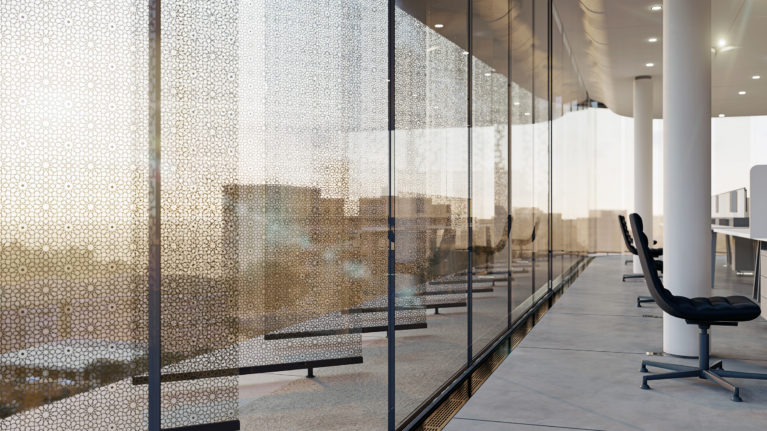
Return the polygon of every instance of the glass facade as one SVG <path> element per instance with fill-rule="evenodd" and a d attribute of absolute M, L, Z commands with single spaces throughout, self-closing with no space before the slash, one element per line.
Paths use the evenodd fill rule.
<path fill-rule="evenodd" d="M 0 326 L 0 429 L 176 429 L 214 423 L 215 429 L 401 429 L 411 426 L 423 411 L 546 294 L 558 288 L 590 251 L 608 251 L 597 241 L 601 217 L 595 191 L 606 179 L 593 173 L 606 162 L 597 158 L 597 121 L 621 125 L 617 116 L 604 117 L 587 95 L 552 0 L 362 0 L 205 2 L 190 0 L 128 0 L 45 2 L 21 0 L 0 5 L 0 153 Z"/>

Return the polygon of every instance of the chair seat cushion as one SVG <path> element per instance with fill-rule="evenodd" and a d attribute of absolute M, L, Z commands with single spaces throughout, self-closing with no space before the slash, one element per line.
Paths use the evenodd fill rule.
<path fill-rule="evenodd" d="M 736 296 L 720 297 L 722 296 L 689 298 L 678 296 L 673 296 L 679 312 L 686 320 L 701 321 L 747 321 L 752 320 L 759 316 L 761 311 L 759 306 L 748 298 L 743 296 Z"/>

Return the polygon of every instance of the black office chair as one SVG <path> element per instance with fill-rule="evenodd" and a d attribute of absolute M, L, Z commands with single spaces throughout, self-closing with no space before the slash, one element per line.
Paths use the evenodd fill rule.
<path fill-rule="evenodd" d="M 635 242 L 630 235 L 624 215 L 618 215 L 620 229 L 626 246 L 629 252 L 637 256 L 637 251 L 633 244 Z M 650 249 L 657 269 L 662 272 L 663 270 L 663 261 L 655 259 L 663 254 L 663 248 L 654 248 Z M 654 302 L 654 299 L 650 296 L 640 296 L 637 297 L 637 307 L 641 308 L 641 304 Z M 627 279 L 643 278 L 644 274 L 624 274 L 622 277 L 622 283 Z M 653 241 L 653 245 L 658 242 Z"/>
<path fill-rule="evenodd" d="M 651 294 L 660 308 L 670 315 L 683 319 L 689 324 L 696 324 L 700 329 L 699 366 L 695 367 L 643 360 L 640 371 L 648 372 L 646 367 L 651 366 L 671 370 L 673 372 L 643 376 L 642 389 L 650 389 L 647 382 L 651 380 L 697 377 L 711 380 L 724 388 L 732 391 L 732 400 L 738 402 L 742 401 L 739 395 L 739 388 L 723 378 L 727 377 L 749 379 L 767 379 L 767 374 L 728 371 L 723 369 L 722 360 L 709 365 L 710 336 L 708 331 L 711 325 L 736 326 L 738 322 L 753 320 L 761 314 L 760 306 L 743 296 L 688 298 L 674 295 L 663 286 L 653 262 L 651 250 L 648 245 L 648 240 L 643 231 L 642 218 L 637 214 L 630 214 L 630 220 L 635 242 L 647 285 Z"/>

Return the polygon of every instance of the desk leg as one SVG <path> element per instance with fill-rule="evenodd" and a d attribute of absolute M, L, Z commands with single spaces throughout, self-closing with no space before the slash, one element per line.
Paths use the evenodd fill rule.
<path fill-rule="evenodd" d="M 712 230 L 711 251 L 711 288 L 714 289 L 715 281 L 715 271 L 716 253 L 717 233 Z"/>
<path fill-rule="evenodd" d="M 760 281 L 761 277 L 760 272 L 760 263 L 761 245 L 761 241 L 755 241 L 756 245 L 756 255 L 754 267 L 753 295 L 753 300 L 759 300 Z"/>

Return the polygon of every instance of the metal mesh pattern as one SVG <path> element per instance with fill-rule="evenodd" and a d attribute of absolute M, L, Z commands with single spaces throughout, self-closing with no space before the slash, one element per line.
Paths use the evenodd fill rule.
<path fill-rule="evenodd" d="M 386 170 L 378 170 L 385 157 L 385 103 L 369 97 L 385 90 L 385 32 L 376 30 L 375 16 L 381 17 L 385 10 L 368 1 L 297 2 L 241 2 L 240 51 L 240 158 L 236 184 L 229 187 L 226 194 L 235 223 L 232 229 L 238 265 L 240 339 L 262 338 L 266 350 L 241 350 L 243 365 L 261 364 L 278 358 L 294 360 L 317 360 L 361 355 L 361 336 L 353 330 L 365 326 L 358 315 L 344 312 L 369 300 L 385 298 L 385 232 L 374 229 L 385 225 L 385 200 L 379 197 L 381 189 L 366 189 L 376 184 L 385 184 Z M 364 33 L 359 23 L 371 21 Z"/>
<path fill-rule="evenodd" d="M 162 372 L 207 371 L 236 367 L 238 362 L 237 350 L 231 347 L 237 340 L 237 284 L 233 264 L 235 257 L 226 230 L 230 228 L 224 209 L 224 187 L 236 181 L 238 153 L 237 113 L 238 61 L 238 6 L 233 3 L 206 3 L 183 1 L 163 2 L 161 39 L 162 103 L 162 174 L 161 199 L 162 343 L 163 365 L 171 365 Z M 237 419 L 237 377 L 224 377 L 162 383 L 162 424 L 164 428 Z"/>
<path fill-rule="evenodd" d="M 2 430 L 37 429 L 139 429 L 145 421 L 146 394 L 129 383 L 128 377 L 143 372 L 146 366 L 146 336 L 134 317 L 146 310 L 146 126 L 146 1 L 112 1 L 68 2 L 4 1 L 0 7 L 0 138 L 0 328 L 0 414 Z"/>

